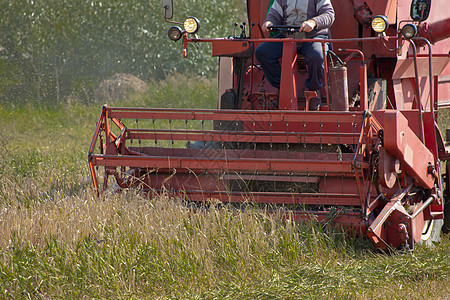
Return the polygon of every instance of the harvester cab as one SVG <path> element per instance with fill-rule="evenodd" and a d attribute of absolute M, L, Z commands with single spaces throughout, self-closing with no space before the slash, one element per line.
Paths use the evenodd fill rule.
<path fill-rule="evenodd" d="M 119 190 L 138 188 L 151 197 L 161 192 L 168 193 L 189 201 L 202 203 L 217 202 L 241 206 L 251 203 L 266 205 L 266 211 L 284 209 L 287 217 L 295 220 L 312 219 L 322 222 L 345 224 L 366 234 L 377 249 L 404 248 L 413 249 L 416 243 L 438 241 L 444 221 L 444 207 L 450 179 L 443 170 L 450 156 L 438 125 L 439 110 L 450 103 L 450 39 L 450 19 L 443 10 L 446 0 L 372 0 L 332 1 L 336 19 L 331 27 L 331 39 L 308 39 L 301 35 L 291 33 L 284 39 L 270 37 L 262 28 L 269 6 L 269 0 L 247 0 L 247 22 L 231 24 L 232 35 L 225 38 L 199 39 L 200 21 L 192 16 L 181 22 L 173 21 L 174 9 L 172 0 L 163 0 L 164 19 L 173 25 L 168 32 L 169 39 L 181 41 L 182 56 L 189 59 L 188 45 L 192 43 L 212 43 L 212 56 L 218 57 L 218 109 L 120 108 L 103 106 L 89 151 L 89 164 L 95 189 L 101 194 L 110 189 Z M 321 89 L 322 103 L 319 111 L 310 111 L 308 102 L 318 95 L 305 89 L 307 69 L 304 59 L 297 52 L 298 42 L 318 42 L 323 52 L 324 76 Z M 264 42 L 282 42 L 281 77 L 279 90 L 269 84 L 255 55 L 255 49 Z M 297 33 L 297 27 L 279 26 L 273 29 Z M 445 226 L 450 226 L 447 213 Z"/>

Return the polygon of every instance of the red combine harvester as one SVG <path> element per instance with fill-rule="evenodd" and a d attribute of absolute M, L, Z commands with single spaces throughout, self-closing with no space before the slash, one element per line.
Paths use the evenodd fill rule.
<path fill-rule="evenodd" d="M 443 214 L 450 180 L 448 162 L 450 157 L 438 126 L 439 109 L 450 104 L 450 19 L 444 8 L 448 0 L 331 0 L 335 11 L 335 21 L 331 28 L 332 39 L 313 40 L 322 44 L 325 69 L 320 111 L 308 111 L 308 102 L 315 95 L 305 91 L 306 69 L 304 59 L 295 53 L 297 40 L 291 37 L 282 40 L 268 37 L 261 29 L 269 6 L 269 0 L 247 0 L 248 22 L 234 28 L 241 32 L 227 38 L 203 39 L 196 37 L 199 24 L 197 18 L 189 18 L 183 23 L 173 22 L 173 5 L 171 0 L 163 0 L 164 18 L 175 25 L 169 29 L 169 38 L 183 41 L 183 56 L 188 57 L 188 45 L 194 43 L 212 43 L 212 55 L 219 58 L 219 83 L 218 108 L 210 110 L 188 109 L 102 107 L 89 152 L 89 165 L 95 189 L 100 194 L 108 190 L 139 188 L 151 196 L 163 192 L 191 201 L 233 203 L 237 205 L 250 203 L 269 204 L 266 208 L 285 207 L 288 217 L 297 220 L 314 218 L 319 221 L 346 225 L 363 231 L 378 249 L 405 248 L 413 249 L 416 243 L 438 241 L 442 226 L 449 226 L 449 213 Z M 257 46 L 263 42 L 277 42 L 283 42 L 282 72 L 279 92 L 268 83 L 254 54 Z M 331 44 L 333 51 L 326 51 L 325 43 Z"/>

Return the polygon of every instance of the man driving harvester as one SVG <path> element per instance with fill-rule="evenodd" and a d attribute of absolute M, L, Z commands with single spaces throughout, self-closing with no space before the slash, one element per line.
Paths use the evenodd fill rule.
<path fill-rule="evenodd" d="M 299 28 L 296 32 L 281 33 L 276 36 L 278 38 L 284 38 L 288 35 L 292 34 L 294 39 L 309 38 L 314 38 L 323 39 L 330 38 L 330 32 L 329 28 L 334 21 L 335 16 L 334 11 L 330 0 L 274 0 L 273 4 L 270 8 L 266 19 L 262 26 L 262 30 L 266 32 L 271 31 L 273 25 L 285 25 Z M 322 87 L 322 80 L 324 76 L 323 54 L 322 53 L 321 43 L 303 42 L 297 43 L 297 53 L 304 56 L 308 71 L 308 77 L 305 83 L 306 87 L 310 91 L 317 91 L 317 98 L 309 100 L 309 110 L 319 110 L 321 102 L 319 91 Z M 282 57 L 283 49 L 283 43 L 273 42 L 263 42 L 256 50 L 255 55 L 261 66 L 265 76 L 270 84 L 278 89 L 280 88 L 281 70 L 281 66 L 278 59 Z"/>

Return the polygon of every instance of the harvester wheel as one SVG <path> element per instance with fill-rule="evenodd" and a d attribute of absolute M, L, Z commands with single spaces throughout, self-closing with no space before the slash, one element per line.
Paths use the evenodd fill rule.
<path fill-rule="evenodd" d="M 445 197 L 446 201 L 444 204 L 444 217 L 443 232 L 447 234 L 449 234 L 450 232 L 450 201 L 449 197 Z"/>
<path fill-rule="evenodd" d="M 433 246 L 435 242 L 436 243 L 440 242 L 440 238 L 441 230 L 443 226 L 444 222 L 444 220 L 431 220 L 425 222 L 424 227 L 422 232 L 422 236 L 420 241 L 419 244 L 424 244 L 428 246 Z"/>

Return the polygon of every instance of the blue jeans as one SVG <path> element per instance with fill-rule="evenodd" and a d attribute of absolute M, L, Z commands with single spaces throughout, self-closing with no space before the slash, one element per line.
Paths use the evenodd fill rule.
<path fill-rule="evenodd" d="M 321 43 L 317 42 L 306 42 L 302 43 L 300 41 L 297 45 L 297 52 L 305 57 L 305 61 L 307 65 L 309 75 L 305 83 L 308 90 L 317 91 L 322 88 L 322 80 L 324 76 L 323 54 L 322 51 Z M 255 56 L 261 66 L 265 76 L 271 85 L 279 89 L 280 88 L 281 70 L 281 66 L 278 59 L 282 57 L 283 49 L 283 42 L 265 42 L 258 46 L 255 52 Z M 284 38 L 284 34 L 279 34 L 276 38 Z M 317 36 L 317 38 L 329 38 L 326 36 Z M 326 44 L 326 50 L 328 50 L 328 46 Z"/>

